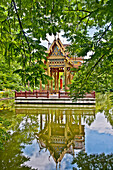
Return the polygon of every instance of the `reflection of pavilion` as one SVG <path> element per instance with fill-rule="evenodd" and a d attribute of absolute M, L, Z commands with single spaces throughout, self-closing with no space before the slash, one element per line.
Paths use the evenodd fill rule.
<path fill-rule="evenodd" d="M 44 149 L 45 148 L 49 150 L 50 154 L 49 159 L 51 155 L 52 156 L 57 166 L 57 164 L 61 162 L 65 154 L 70 154 L 74 156 L 76 152 L 76 150 L 81 151 L 85 151 L 85 135 L 84 126 L 83 122 L 87 122 L 89 125 L 94 121 L 95 117 L 95 106 L 93 105 L 86 106 L 84 105 L 79 106 L 71 107 L 71 105 L 62 107 L 57 105 L 57 107 L 52 108 L 53 106 L 52 105 L 48 105 L 48 107 L 44 105 L 22 105 L 17 105 L 16 104 L 15 109 L 16 114 L 34 114 L 38 115 L 39 133 L 35 134 L 38 141 L 40 147 L 40 151 Z"/>
<path fill-rule="evenodd" d="M 61 162 L 61 161 L 66 153 L 68 153 L 74 156 L 74 150 L 77 149 L 84 151 L 85 151 L 85 138 L 84 125 L 82 125 L 82 113 L 83 112 L 79 111 L 79 114 L 74 114 L 76 113 L 72 110 L 58 110 L 48 109 L 48 114 L 40 114 L 40 132 L 36 134 L 36 136 L 40 145 L 41 150 L 42 149 L 45 148 L 49 150 L 50 154 L 53 158 L 56 163 L 56 165 Z M 92 116 L 94 117 L 94 110 Z"/>

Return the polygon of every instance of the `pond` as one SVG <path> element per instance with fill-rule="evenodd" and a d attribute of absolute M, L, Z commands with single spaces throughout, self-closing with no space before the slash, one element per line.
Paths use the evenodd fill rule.
<path fill-rule="evenodd" d="M 50 170 L 60 169 L 63 170 L 67 169 L 68 170 L 75 169 L 79 167 L 76 163 L 72 164 L 74 158 L 76 158 L 78 153 L 87 153 L 87 155 L 104 153 L 107 155 L 113 153 L 113 114 L 111 104 L 107 97 L 104 96 L 104 100 L 101 95 L 98 99 L 96 105 L 80 105 L 71 107 L 71 106 L 65 107 L 67 106 L 53 105 L 16 105 L 13 107 L 8 108 L 10 109 L 1 110 L 0 115 L 1 117 L 6 118 L 11 121 L 11 126 L 9 132 L 11 136 L 9 140 L 5 143 L 3 151 L 0 151 L 0 169 L 5 170 L 27 169 Z M 106 168 L 110 170 L 110 167 Z"/>

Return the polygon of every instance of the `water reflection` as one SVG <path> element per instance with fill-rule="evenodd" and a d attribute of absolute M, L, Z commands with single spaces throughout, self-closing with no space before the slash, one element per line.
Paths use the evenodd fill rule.
<path fill-rule="evenodd" d="M 109 100 L 109 94 L 105 96 L 103 95 L 96 95 L 96 106 L 76 106 L 72 105 L 72 108 L 70 105 L 66 106 L 54 105 L 50 106 L 40 105 L 16 105 L 16 107 L 11 107 L 11 101 L 2 103 L 0 113 L 0 117 L 5 120 L 6 119 L 11 122 L 10 132 L 12 137 L 5 143 L 4 147 L 4 151 L 0 151 L 0 169 L 8 170 L 25 169 L 51 170 L 60 169 L 64 170 L 66 169 L 70 170 L 78 167 L 87 169 L 91 166 L 97 166 L 97 162 L 100 166 L 103 164 L 103 160 L 110 161 L 113 165 L 113 155 L 109 156 L 109 155 L 104 156 L 102 153 L 108 154 L 113 153 L 113 113 L 111 104 Z M 91 164 L 87 161 L 91 160 Z M 72 160 L 74 164 L 72 166 Z"/>
<path fill-rule="evenodd" d="M 78 150 L 81 151 L 85 152 L 85 123 L 83 122 L 87 122 L 90 126 L 93 121 L 94 121 L 95 117 L 95 106 L 83 107 L 76 107 L 71 109 L 69 108 L 33 108 L 26 106 L 28 107 L 21 107 L 17 106 L 15 112 L 16 110 L 16 114 L 33 114 L 37 115 L 38 124 L 39 126 L 37 132 L 35 132 L 35 136 L 39 145 L 39 153 L 49 151 L 48 158 L 48 160 L 53 159 L 55 163 L 57 168 L 58 165 L 60 169 L 62 160 L 67 154 L 72 156 L 73 157 L 75 156 Z"/>
<path fill-rule="evenodd" d="M 1 115 L 4 119 L 6 118 L 11 121 L 12 125 L 10 128 L 11 137 L 4 146 L 5 150 L 0 152 L 0 165 L 1 169 L 9 170 L 10 169 L 27 169 L 50 170 L 61 169 L 63 170 L 68 169 L 70 170 L 79 166 L 79 162 L 85 161 L 84 154 L 100 153 L 104 152 L 110 154 L 113 150 L 113 128 L 112 130 L 113 120 L 112 111 L 110 107 L 104 107 L 104 103 L 100 104 L 95 109 L 95 106 L 71 106 L 73 107 L 67 106 L 61 107 L 60 105 L 56 107 L 55 106 L 35 105 L 15 105 L 15 113 L 13 108 L 9 111 L 7 110 L 3 110 Z M 74 164 L 72 166 L 72 162 L 75 158 L 79 161 L 74 161 Z M 81 152 L 83 154 L 76 155 Z M 104 108 L 104 111 L 101 109 Z"/>

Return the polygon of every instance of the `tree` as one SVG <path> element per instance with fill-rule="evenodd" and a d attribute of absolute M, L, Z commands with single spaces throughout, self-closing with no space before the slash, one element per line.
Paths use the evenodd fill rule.
<path fill-rule="evenodd" d="M 34 1 L 26 0 L 1 0 L 0 5 L 0 22 L 1 28 L 0 35 L 1 38 L 0 43 L 0 54 L 5 60 L 9 65 L 15 60 L 16 60 L 20 67 L 14 71 L 21 76 L 23 84 L 26 85 L 29 79 L 34 87 L 34 84 L 39 85 L 40 78 L 43 82 L 47 83 L 48 77 L 44 74 L 45 70 L 45 66 L 41 60 L 46 60 L 46 56 L 45 49 L 41 44 L 40 46 L 41 39 L 46 40 L 47 33 L 56 35 L 57 32 L 64 30 L 66 38 L 71 41 L 71 45 L 69 48 L 71 55 L 82 56 L 86 56 L 88 52 L 93 52 L 89 59 L 85 62 L 81 68 L 77 70 L 73 80 L 72 85 L 70 85 L 71 96 L 75 98 L 93 90 L 105 92 L 106 91 L 112 90 L 113 84 L 112 78 L 113 66 L 113 26 L 113 16 L 112 12 L 113 2 L 112 0 L 54 0 L 32 0 Z M 93 30 L 94 34 L 88 34 Z"/>
<path fill-rule="evenodd" d="M 62 22 L 65 21 L 65 23 L 63 23 L 64 27 L 65 35 L 71 42 L 72 43 L 69 49 L 70 50 L 72 55 L 81 56 L 85 56 L 89 53 L 87 52 L 92 52 L 89 59 L 86 60 L 81 68 L 77 70 L 76 69 L 74 70 L 76 73 L 73 80 L 72 84 L 70 85 L 71 95 L 74 99 L 77 97 L 82 96 L 87 92 L 89 92 L 93 90 L 98 91 L 104 92 L 107 91 L 112 90 L 113 86 L 113 15 L 112 11 L 113 5 L 113 1 L 111 0 L 87 0 L 79 1 L 81 0 L 74 1 L 76 0 L 71 0 L 68 5 L 64 12 L 64 14 L 62 17 Z M 90 32 L 92 31 L 93 33 Z"/>
<path fill-rule="evenodd" d="M 9 112 L 8 110 L 3 110 L 2 113 L 0 120 L 0 124 L 3 119 L 4 121 L 6 116 L 7 118 L 7 120 L 1 125 L 5 127 L 10 126 L 8 129 L 9 129 L 9 135 L 5 131 L 5 130 L 3 127 L 4 131 L 2 132 L 2 127 L 1 129 L 0 127 L 0 156 L 1 154 L 0 161 L 1 169 L 14 169 L 12 168 L 19 169 L 31 169 L 31 167 L 29 167 L 26 165 L 23 164 L 28 161 L 29 161 L 30 157 L 23 154 L 23 150 L 24 150 L 26 145 L 31 145 L 35 137 L 35 133 L 39 130 L 38 129 L 39 126 L 37 121 L 38 119 L 38 115 L 16 114 L 12 111 Z M 3 142 L 3 136 L 4 138 L 7 137 L 7 138 L 10 136 L 9 140 L 5 143 L 5 144 Z M 4 151 L 7 150 L 7 153 Z M 1 148 L 3 149 L 5 150 L 1 150 Z M 4 144 L 4 146 L 3 148 L 3 144 Z M 21 123 L 22 123 L 22 127 L 21 124 Z M 10 124 L 9 122 L 10 120 Z M 13 133 L 10 133 L 11 132 Z"/>
<path fill-rule="evenodd" d="M 21 77 L 17 74 L 12 73 L 16 70 L 15 69 L 19 68 L 18 67 L 18 65 L 14 60 L 13 63 L 10 64 L 10 67 L 9 65 L 4 58 L 3 59 L 1 55 L 0 57 L 0 62 L 1 60 L 0 65 L 0 90 L 9 89 L 15 89 L 15 87 L 18 91 L 20 89 L 21 83 Z"/>
<path fill-rule="evenodd" d="M 45 51 L 46 49 L 44 46 L 40 45 L 41 41 L 41 39 L 45 40 L 46 39 L 46 35 L 47 33 L 52 34 L 52 33 L 56 34 L 56 32 L 60 31 L 61 25 L 57 25 L 58 22 L 60 18 L 60 15 L 62 12 L 63 5 L 65 1 L 63 0 L 52 1 L 52 2 L 48 0 L 47 1 L 43 0 L 32 0 L 34 1 L 26 0 L 1 0 L 0 3 L 0 35 L 1 39 L 0 40 L 0 54 L 10 66 L 15 61 L 19 64 L 19 68 L 15 69 L 14 73 L 18 73 L 21 76 L 23 85 L 26 85 L 29 79 L 30 83 L 31 81 L 31 86 L 38 85 L 40 80 L 43 82 L 47 83 L 48 76 L 44 74 L 45 70 L 45 66 L 42 60 L 46 60 L 46 55 Z M 57 15 L 56 11 L 58 10 L 60 11 Z M 58 6 L 60 2 L 61 6 Z"/>

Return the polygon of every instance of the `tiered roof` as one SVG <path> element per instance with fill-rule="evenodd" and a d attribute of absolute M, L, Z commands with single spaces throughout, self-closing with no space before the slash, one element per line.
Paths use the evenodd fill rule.
<path fill-rule="evenodd" d="M 69 67 L 73 67 L 78 68 L 83 63 L 84 59 L 83 57 L 71 57 L 70 58 L 69 53 L 66 49 L 67 46 L 70 46 L 70 44 L 62 44 L 61 40 L 58 38 L 54 40 L 47 52 L 48 54 L 48 55 L 47 59 L 51 58 L 49 57 L 55 54 L 53 53 L 55 49 L 56 45 L 58 47 L 58 51 L 59 49 L 60 51 L 59 55 L 62 55 L 65 59 L 69 65 Z"/>

